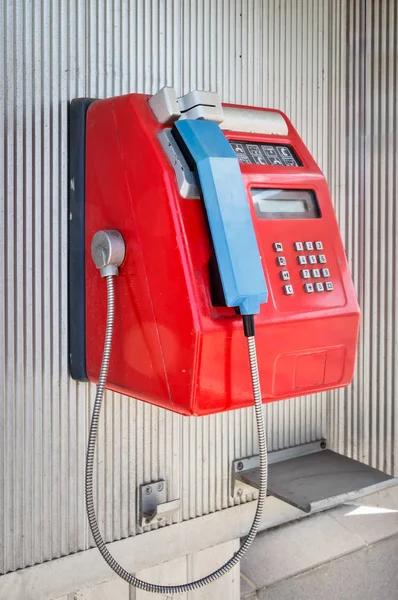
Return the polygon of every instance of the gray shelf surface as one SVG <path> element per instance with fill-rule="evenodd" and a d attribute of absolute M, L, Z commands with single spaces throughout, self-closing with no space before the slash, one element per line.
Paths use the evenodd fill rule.
<path fill-rule="evenodd" d="M 355 498 L 398 484 L 398 479 L 350 458 L 327 449 L 269 464 L 268 494 L 273 496 L 298 508 L 307 513 L 334 506 Z M 259 488 L 259 469 L 255 468 L 239 474 L 239 479 L 252 487 Z"/>

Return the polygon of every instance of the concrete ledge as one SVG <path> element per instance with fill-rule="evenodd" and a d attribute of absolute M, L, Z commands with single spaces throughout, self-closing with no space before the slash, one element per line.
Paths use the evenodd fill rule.
<path fill-rule="evenodd" d="M 251 502 L 219 512 L 109 544 L 109 549 L 126 569 L 134 573 L 188 555 L 210 548 L 246 535 L 253 519 L 256 503 Z M 50 600 L 117 578 L 106 564 L 96 548 L 4 575 L 0 579 L 0 597 L 9 600 Z M 367 539 L 378 539 L 389 532 L 392 536 L 398 528 L 397 512 L 390 513 L 388 527 L 384 526 L 385 519 L 376 517 L 379 523 L 372 536 L 352 528 L 370 526 L 375 527 L 375 518 L 368 519 L 363 515 L 356 515 L 363 520 L 346 520 L 343 510 L 353 510 L 362 506 L 375 506 L 383 510 L 398 511 L 398 486 L 362 499 L 354 504 L 336 508 L 314 519 L 273 497 L 267 499 L 266 510 L 261 526 L 261 530 L 273 528 L 279 525 L 305 518 L 305 522 L 292 526 L 298 534 L 294 547 L 302 552 L 308 547 L 307 534 L 318 519 L 319 527 L 326 533 L 337 530 L 346 538 L 346 532 L 356 542 L 344 548 L 336 537 L 336 548 L 340 554 L 367 543 Z M 257 539 L 273 540 L 272 548 L 268 545 L 267 560 L 288 562 L 287 548 L 282 539 L 291 528 L 282 528 Z M 258 550 L 251 548 L 245 560 L 255 559 Z M 289 577 L 288 572 L 278 570 L 274 573 L 280 577 Z M 292 569 L 306 569 L 310 559 Z M 319 520 L 324 517 L 328 523 L 325 531 Z M 333 556 L 324 553 L 323 561 L 330 560 Z"/>
<path fill-rule="evenodd" d="M 250 600 L 289 600 L 293 598 L 299 600 L 397 600 L 398 582 L 397 557 L 398 551 L 398 536 L 393 536 L 378 542 L 344 557 L 329 562 L 297 576 L 283 581 L 273 586 L 262 589 Z"/>
<path fill-rule="evenodd" d="M 241 570 L 244 580 L 242 584 L 242 598 L 251 598 L 254 591 L 272 586 L 344 556 L 366 548 L 370 545 L 398 534 L 398 487 L 394 487 L 343 505 L 301 521 L 259 535 L 254 542 L 251 551 L 242 559 Z"/>
<path fill-rule="evenodd" d="M 108 548 L 118 561 L 128 570 L 134 573 L 174 559 L 201 551 L 244 536 L 248 531 L 255 513 L 256 502 L 250 502 L 238 506 L 178 524 L 162 528 L 134 537 L 108 544 Z M 51 600 L 85 588 L 109 581 L 117 577 L 103 560 L 96 548 L 88 550 L 0 576 L 0 597 L 9 600 Z M 302 512 L 272 497 L 269 497 L 261 528 L 266 529 L 303 516 Z"/>

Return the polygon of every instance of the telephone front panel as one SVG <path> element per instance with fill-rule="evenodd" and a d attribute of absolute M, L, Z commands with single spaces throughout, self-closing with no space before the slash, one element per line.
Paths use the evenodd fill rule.
<path fill-rule="evenodd" d="M 219 284 L 220 274 L 204 205 L 204 189 L 191 162 L 193 149 L 202 129 L 189 126 L 182 121 L 159 123 L 145 95 L 134 94 L 90 103 L 85 120 L 85 288 L 84 367 L 88 380 L 98 381 L 107 304 L 88 250 L 95 231 L 112 228 L 121 232 L 126 244 L 126 257 L 115 284 L 116 319 L 108 386 L 114 390 L 187 415 L 203 415 L 252 405 L 252 392 L 241 319 L 235 306 L 229 306 Z M 326 180 L 287 117 L 279 111 L 223 104 L 225 120 L 219 124 L 237 162 L 258 249 L 247 262 L 239 265 L 239 278 L 253 267 L 264 282 L 255 319 L 260 377 L 264 403 L 345 386 L 353 378 L 359 323 L 359 310 Z M 213 163 L 219 187 L 215 193 L 223 193 L 226 208 L 232 184 L 217 174 L 223 158 Z M 234 221 L 235 241 L 239 238 L 239 223 Z M 242 253 L 248 243 L 242 238 Z"/>

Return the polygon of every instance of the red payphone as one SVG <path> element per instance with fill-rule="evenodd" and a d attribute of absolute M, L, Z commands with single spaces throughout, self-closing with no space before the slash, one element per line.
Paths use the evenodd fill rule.
<path fill-rule="evenodd" d="M 220 578 L 239 562 L 258 532 L 267 492 L 267 447 L 262 403 L 348 385 L 353 375 L 359 324 L 359 310 L 325 179 L 287 117 L 278 111 L 220 104 L 216 94 L 193 92 L 177 99 L 174 89 L 165 87 L 152 97 L 136 94 L 105 100 L 80 100 L 72 102 L 70 118 L 69 337 L 71 374 L 75 379 L 96 381 L 97 385 L 86 458 L 86 509 L 95 544 L 110 567 L 128 583 L 148 592 L 177 594 L 197 589 Z M 254 405 L 257 425 L 259 453 L 259 495 L 253 523 L 239 550 L 223 565 L 205 577 L 186 584 L 168 586 L 148 583 L 128 572 L 111 556 L 99 531 L 93 495 L 93 478 L 95 447 L 104 387 L 188 415 L 201 415 Z M 106 280 L 107 294 L 102 291 L 97 268 Z M 255 328 L 258 352 L 256 357 Z"/>
<path fill-rule="evenodd" d="M 239 316 L 234 308 L 225 306 L 212 268 L 214 255 L 199 183 L 173 128 L 180 119 L 204 118 L 196 111 L 212 111 L 210 118 L 220 121 L 220 125 L 239 162 L 268 292 L 268 302 L 262 304 L 256 322 L 259 367 L 264 403 L 348 385 L 353 376 L 359 323 L 359 310 L 326 180 L 287 117 L 279 111 L 227 105 L 211 107 L 207 98 L 189 97 L 190 105 L 185 111 L 175 112 L 163 90 L 159 98 L 136 94 L 92 102 L 86 114 L 85 248 L 89 249 L 93 235 L 100 229 L 118 229 L 126 242 L 126 258 L 116 284 L 117 313 L 107 387 L 181 413 L 201 415 L 252 405 L 247 363 Z M 88 250 L 85 261 L 85 325 L 80 325 L 79 336 L 84 335 L 84 363 L 76 377 L 97 382 L 103 350 L 98 342 L 105 323 L 106 299 L 98 293 L 98 277 Z"/>

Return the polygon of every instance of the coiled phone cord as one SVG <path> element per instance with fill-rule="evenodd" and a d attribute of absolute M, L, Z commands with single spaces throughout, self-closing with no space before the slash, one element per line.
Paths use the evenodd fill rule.
<path fill-rule="evenodd" d="M 254 334 L 247 337 L 250 366 L 255 406 L 255 413 L 258 432 L 258 438 L 260 461 L 260 486 L 258 500 L 254 519 L 249 532 L 244 542 L 236 553 L 222 566 L 210 574 L 204 577 L 186 584 L 176 585 L 157 585 L 140 580 L 123 568 L 115 559 L 108 550 L 99 530 L 98 524 L 95 512 L 93 494 L 93 470 L 96 440 L 104 389 L 107 378 L 111 349 L 115 309 L 114 302 L 114 286 L 113 275 L 105 276 L 107 287 L 107 317 L 104 350 L 92 416 L 86 458 L 85 489 L 86 507 L 89 523 L 94 540 L 102 556 L 114 572 L 131 585 L 148 592 L 162 594 L 178 594 L 196 590 L 215 581 L 224 575 L 237 564 L 247 551 L 254 539 L 258 531 L 265 503 L 267 491 L 267 447 L 260 384 Z"/>

